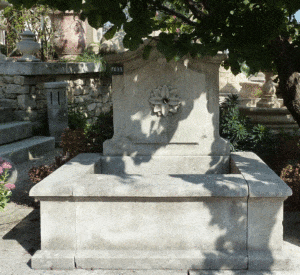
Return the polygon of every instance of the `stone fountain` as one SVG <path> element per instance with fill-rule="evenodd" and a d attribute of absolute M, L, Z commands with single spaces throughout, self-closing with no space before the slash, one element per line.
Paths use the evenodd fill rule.
<path fill-rule="evenodd" d="M 123 63 L 125 74 L 113 76 L 114 137 L 105 142 L 103 154 L 80 154 L 31 189 L 30 195 L 41 201 L 41 249 L 32 256 L 32 268 L 37 269 L 72 269 L 76 268 L 112 270 L 152 270 L 154 275 L 159 270 L 181 270 L 181 275 L 196 270 L 209 269 L 256 270 L 291 269 L 292 259 L 284 254 L 283 243 L 283 201 L 292 194 L 290 189 L 258 156 L 250 152 L 229 153 L 229 142 L 219 137 L 218 70 L 225 55 L 218 55 L 213 58 L 194 59 L 186 57 L 177 62 L 166 62 L 165 58 L 153 50 L 148 60 L 142 60 L 143 48 L 133 52 L 127 52 L 107 58 L 109 63 Z"/>

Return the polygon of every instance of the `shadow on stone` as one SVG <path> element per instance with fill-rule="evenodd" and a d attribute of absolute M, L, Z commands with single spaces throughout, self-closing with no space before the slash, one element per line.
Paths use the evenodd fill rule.
<path fill-rule="evenodd" d="M 29 254 L 33 255 L 36 251 L 40 249 L 40 244 L 41 240 L 40 235 L 40 210 L 36 209 L 33 211 L 22 220 L 3 237 L 4 240 L 16 240 Z"/>

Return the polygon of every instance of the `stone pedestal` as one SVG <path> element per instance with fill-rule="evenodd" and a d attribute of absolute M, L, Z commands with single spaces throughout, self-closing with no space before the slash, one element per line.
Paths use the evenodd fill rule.
<path fill-rule="evenodd" d="M 45 91 L 46 89 L 47 97 L 48 120 L 50 136 L 55 137 L 55 141 L 58 145 L 61 140 L 61 136 L 64 131 L 68 126 L 68 104 L 67 100 L 66 89 L 69 83 L 63 82 L 49 82 L 43 84 Z"/>

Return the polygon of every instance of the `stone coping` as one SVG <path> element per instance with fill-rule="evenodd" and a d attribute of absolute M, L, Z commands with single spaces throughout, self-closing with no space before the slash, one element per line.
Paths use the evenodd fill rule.
<path fill-rule="evenodd" d="M 287 197 L 292 195 L 292 191 L 280 177 L 261 160 L 255 153 L 251 152 L 236 152 L 231 154 L 231 159 L 234 163 L 247 182 L 249 189 L 249 197 Z"/>
<path fill-rule="evenodd" d="M 120 197 L 133 198 L 137 197 L 150 198 L 178 198 L 182 197 L 187 198 L 212 197 L 247 197 L 248 193 L 246 182 L 241 175 L 175 175 L 155 175 L 151 176 L 139 175 L 113 175 L 95 174 L 91 175 L 87 174 L 83 177 L 75 180 L 65 182 L 57 181 L 50 184 L 42 182 L 38 185 L 32 188 L 30 192 L 30 196 L 41 197 L 48 197 L 52 196 L 65 197 L 69 196 L 76 197 Z"/>
<path fill-rule="evenodd" d="M 260 113 L 263 114 L 270 114 L 270 113 L 278 115 L 279 114 L 290 114 L 290 113 L 286 107 L 284 106 L 280 108 L 276 108 L 262 107 L 255 107 L 239 106 L 239 109 L 242 110 L 248 111 L 250 112 L 254 112 L 256 114 Z M 242 98 L 245 99 L 247 98 Z"/>
<path fill-rule="evenodd" d="M 80 62 L 76 63 L 58 62 L 53 63 L 43 62 L 0 62 L 0 75 L 52 75 L 73 74 L 96 73 L 105 71 L 105 67 L 102 63 Z"/>
<path fill-rule="evenodd" d="M 110 197 L 137 198 L 135 197 L 162 198 L 178 198 L 182 197 L 187 198 L 212 197 L 287 197 L 292 194 L 291 190 L 260 158 L 251 152 L 231 153 L 231 158 L 236 168 L 240 174 L 188 175 L 133 175 L 121 174 L 117 175 L 95 174 L 100 172 L 101 160 L 101 154 L 80 154 L 36 185 L 30 191 L 30 196 L 39 198 L 46 197 L 71 197 L 75 198 L 90 197 L 99 198 Z"/>

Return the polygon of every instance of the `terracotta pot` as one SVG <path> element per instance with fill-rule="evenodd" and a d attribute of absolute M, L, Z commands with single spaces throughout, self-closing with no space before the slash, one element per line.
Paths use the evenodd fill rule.
<path fill-rule="evenodd" d="M 53 40 L 54 48 L 60 59 L 61 58 L 66 58 L 75 57 L 83 52 L 86 47 L 86 23 L 80 20 L 79 17 L 72 12 L 64 12 L 66 13 L 59 12 L 55 12 L 49 16 L 52 22 L 52 26 L 54 30 L 54 36 Z"/>

